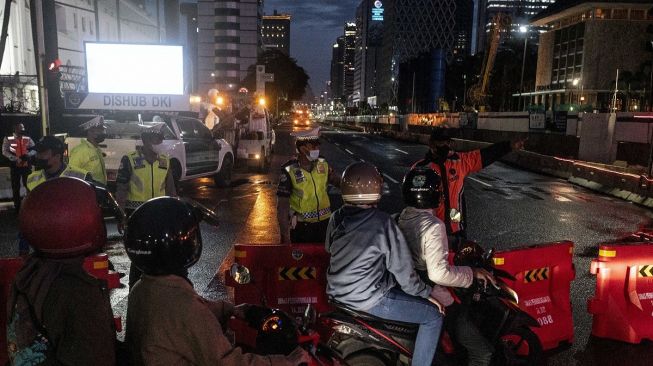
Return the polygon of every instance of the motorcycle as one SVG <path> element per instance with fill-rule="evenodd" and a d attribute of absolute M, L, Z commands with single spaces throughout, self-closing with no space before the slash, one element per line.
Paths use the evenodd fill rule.
<path fill-rule="evenodd" d="M 519 300 L 517 293 L 508 286 L 502 279 L 516 280 L 510 274 L 494 267 L 492 258 L 493 250 L 486 252 L 475 243 L 468 243 L 455 254 L 454 261 L 455 265 L 466 265 L 479 268 L 484 268 L 494 275 L 497 281 L 497 286 L 476 281 L 468 289 L 455 289 L 455 293 L 461 302 L 469 306 L 472 319 L 486 338 L 494 346 L 493 365 L 538 365 L 542 355 L 542 347 L 538 337 L 529 327 L 539 327 L 538 321 L 518 307 Z M 410 361 L 418 326 L 414 324 L 386 320 L 352 309 L 341 303 L 332 302 L 335 310 L 329 313 L 321 314 L 318 329 L 329 346 L 337 352 L 352 366 L 360 365 L 371 366 L 410 365 Z M 463 347 L 456 344 L 445 330 L 441 337 L 435 363 L 456 365 L 465 364 Z"/>
<path fill-rule="evenodd" d="M 306 366 L 333 366 L 348 365 L 345 361 L 341 358 L 329 347 L 320 341 L 320 334 L 311 328 L 316 324 L 317 314 L 310 304 L 306 308 L 300 323 L 281 310 L 258 305 L 250 305 L 245 312 L 245 318 L 248 326 L 256 332 L 254 352 L 267 355 L 276 354 L 288 355 L 298 346 L 308 352 L 311 357 L 311 362 Z M 232 278 L 239 284 L 253 284 L 249 271 L 246 267 L 234 264 L 230 270 Z M 265 305 L 266 301 L 263 294 L 260 302 Z M 241 345 L 246 349 L 252 345 Z"/>

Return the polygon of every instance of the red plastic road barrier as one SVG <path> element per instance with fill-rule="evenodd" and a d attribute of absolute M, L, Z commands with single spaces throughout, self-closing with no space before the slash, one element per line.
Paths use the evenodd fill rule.
<path fill-rule="evenodd" d="M 234 250 L 235 262 L 249 268 L 252 280 L 250 284 L 242 285 L 235 282 L 228 273 L 225 275 L 226 285 L 234 289 L 234 304 L 248 303 L 255 304 L 262 304 L 264 299 L 266 306 L 283 310 L 292 316 L 299 317 L 303 314 L 307 304 L 314 306 L 318 313 L 330 310 L 326 293 L 326 272 L 329 262 L 329 254 L 325 251 L 323 242 L 318 244 L 258 245 L 236 244 Z M 236 343 L 254 346 L 255 331 L 238 322 L 232 322 L 232 326 L 236 335 Z"/>
<path fill-rule="evenodd" d="M 105 280 L 107 283 L 107 287 L 109 290 L 114 289 L 120 287 L 120 278 L 118 273 L 114 271 L 109 271 L 109 262 L 108 255 L 104 253 L 100 253 L 102 254 L 93 255 L 86 258 L 83 264 L 83 268 L 91 275 L 101 280 Z"/>
<path fill-rule="evenodd" d="M 0 258 L 0 365 L 8 364 L 9 359 L 7 352 L 6 332 L 7 320 L 7 310 L 6 312 L 8 298 L 14 278 L 17 273 L 22 267 L 24 262 L 22 258 L 18 257 L 19 258 Z"/>
<path fill-rule="evenodd" d="M 574 339 L 573 321 L 570 297 L 570 285 L 575 276 L 575 269 L 572 261 L 574 244 L 569 241 L 529 246 L 495 253 L 493 258 L 496 268 L 506 271 L 515 277 L 516 281 L 504 280 L 519 295 L 519 306 L 538 321 L 540 327 L 531 329 L 538 335 L 544 350 L 554 349 L 564 342 L 572 343 Z"/>
<path fill-rule="evenodd" d="M 653 243 L 649 242 L 623 244 L 617 243 L 599 245 L 599 254 L 597 259 L 592 260 L 590 272 L 597 275 L 595 296 L 587 301 L 588 313 L 593 314 L 592 335 L 636 344 L 645 339 L 653 340 Z"/>

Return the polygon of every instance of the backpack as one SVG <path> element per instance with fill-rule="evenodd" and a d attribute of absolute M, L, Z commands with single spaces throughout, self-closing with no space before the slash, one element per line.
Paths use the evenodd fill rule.
<path fill-rule="evenodd" d="M 11 365 L 20 366 L 26 365 L 33 366 L 44 364 L 49 359 L 53 359 L 54 351 L 53 346 L 49 339 L 45 328 L 38 320 L 33 306 L 29 302 L 27 297 L 23 292 L 17 291 L 14 286 L 16 293 L 15 302 L 12 307 L 11 314 L 8 320 L 7 331 L 7 337 L 8 353 Z"/>

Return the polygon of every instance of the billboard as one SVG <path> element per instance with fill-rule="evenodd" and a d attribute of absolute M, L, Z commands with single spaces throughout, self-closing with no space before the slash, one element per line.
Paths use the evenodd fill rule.
<path fill-rule="evenodd" d="M 85 46 L 88 93 L 139 94 L 162 95 L 184 95 L 184 81 L 183 50 L 182 46 L 129 44 L 101 43 L 86 42 Z"/>

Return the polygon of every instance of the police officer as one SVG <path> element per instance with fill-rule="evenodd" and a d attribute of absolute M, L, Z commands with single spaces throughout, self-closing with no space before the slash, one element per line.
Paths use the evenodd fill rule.
<path fill-rule="evenodd" d="M 170 165 L 170 157 L 166 154 L 160 153 L 159 149 L 163 140 L 163 134 L 164 122 L 151 126 L 143 126 L 141 137 L 143 145 L 127 155 L 122 157 L 116 181 L 117 185 L 116 198 L 120 206 L 129 214 L 149 199 L 162 196 L 176 196 L 176 191 Z"/>
<path fill-rule="evenodd" d="M 457 152 L 453 150 L 454 144 L 449 131 L 444 128 L 437 128 L 432 131 L 429 142 L 430 148 L 425 157 L 412 166 L 427 166 L 434 170 L 442 179 L 442 184 L 444 203 L 435 208 L 436 216 L 444 222 L 449 238 L 449 244 L 454 251 L 461 239 L 465 237 L 464 226 L 464 211 L 465 205 L 463 193 L 464 180 L 470 174 L 479 171 L 498 160 L 512 151 L 523 149 L 525 140 L 519 140 L 512 142 L 507 141 L 494 144 L 486 148 L 463 152 Z"/>
<path fill-rule="evenodd" d="M 64 142 L 53 136 L 48 135 L 43 137 L 35 146 L 36 154 L 36 158 L 34 164 L 36 171 L 30 174 L 27 180 L 27 189 L 31 191 L 40 184 L 57 177 L 71 177 L 86 180 L 91 178 L 87 172 L 75 167 L 68 165 L 63 162 L 63 156 L 66 148 Z"/>
<path fill-rule="evenodd" d="M 98 116 L 80 126 L 87 133 L 87 138 L 82 140 L 79 145 L 71 150 L 69 156 L 69 165 L 76 167 L 88 172 L 94 181 L 106 186 L 107 182 L 104 154 L 99 148 L 99 144 L 105 140 L 106 136 L 106 128 L 104 124 L 104 120 L 102 116 Z"/>
<path fill-rule="evenodd" d="M 14 207 L 17 212 L 20 208 L 21 199 L 20 194 L 20 188 L 21 182 L 26 188 L 27 179 L 31 171 L 29 159 L 36 154 L 30 150 L 34 145 L 33 139 L 25 135 L 25 128 L 23 124 L 19 122 L 14 124 L 14 131 L 12 136 L 5 137 L 3 141 L 2 152 L 5 157 L 10 160 L 10 173 Z"/>
<path fill-rule="evenodd" d="M 319 127 L 312 130 L 292 134 L 296 139 L 297 158 L 289 160 L 282 167 L 277 193 L 278 199 L 277 212 L 282 243 L 301 243 L 324 242 L 328 223 L 331 213 L 330 201 L 327 191 L 328 183 L 339 187 L 340 179 L 330 167 L 326 160 L 319 155 Z"/>

